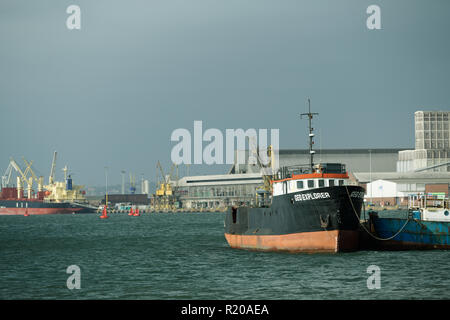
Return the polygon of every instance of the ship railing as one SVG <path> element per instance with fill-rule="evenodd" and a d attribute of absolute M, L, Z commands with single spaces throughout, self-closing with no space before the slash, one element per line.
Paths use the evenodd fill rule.
<path fill-rule="evenodd" d="M 300 165 L 288 166 L 280 167 L 280 168 L 277 174 L 277 178 L 280 179 L 284 179 L 292 177 L 292 175 L 305 174 L 311 173 L 311 168 L 309 165 L 305 164 L 306 165 Z"/>
<path fill-rule="evenodd" d="M 444 208 L 448 209 L 448 205 L 449 199 L 444 197 L 444 198 L 439 197 L 435 195 L 422 194 L 418 194 L 416 195 L 409 195 L 408 198 L 408 207 L 412 209 L 431 208 Z"/>
<path fill-rule="evenodd" d="M 300 164 L 302 165 L 285 166 L 280 168 L 278 172 L 278 179 L 284 179 L 292 177 L 294 175 L 307 174 L 312 173 L 312 170 L 310 164 Z M 345 164 L 337 163 L 319 163 L 313 167 L 319 169 L 321 173 L 329 173 L 346 174 L 346 168 Z"/>

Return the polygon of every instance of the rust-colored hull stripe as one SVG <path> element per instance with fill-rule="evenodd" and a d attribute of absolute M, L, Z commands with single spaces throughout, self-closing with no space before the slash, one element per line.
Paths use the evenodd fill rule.
<path fill-rule="evenodd" d="M 354 251 L 358 249 L 359 231 L 335 230 L 330 231 L 324 231 L 308 232 L 279 235 L 238 235 L 225 233 L 225 237 L 227 241 L 232 248 L 247 249 L 269 251 L 309 252 L 329 252 Z"/>

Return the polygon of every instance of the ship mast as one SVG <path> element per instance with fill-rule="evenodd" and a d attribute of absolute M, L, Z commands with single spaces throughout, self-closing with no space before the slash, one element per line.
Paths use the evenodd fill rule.
<path fill-rule="evenodd" d="M 308 116 L 309 128 L 309 132 L 310 144 L 309 142 L 310 148 L 310 162 L 311 172 L 314 172 L 313 165 L 314 167 L 313 158 L 315 151 L 313 150 L 313 146 L 314 142 L 313 139 L 314 135 L 312 126 L 311 125 L 312 120 L 314 115 L 318 115 L 318 113 L 311 113 L 310 104 L 310 100 L 308 97 L 308 104 L 309 108 L 308 113 L 304 113 L 300 114 L 301 118 L 303 118 L 303 116 Z"/>

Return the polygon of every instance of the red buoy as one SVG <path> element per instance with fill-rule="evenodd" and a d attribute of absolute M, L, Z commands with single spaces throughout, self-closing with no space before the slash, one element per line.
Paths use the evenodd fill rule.
<path fill-rule="evenodd" d="M 133 215 L 133 206 L 132 208 L 131 206 L 130 211 L 128 215 L 131 216 Z"/>
<path fill-rule="evenodd" d="M 107 206 L 105 205 L 103 209 L 102 214 L 100 217 L 102 219 L 108 218 L 107 211 Z"/>
<path fill-rule="evenodd" d="M 136 210 L 134 214 L 134 216 L 140 216 L 139 211 L 139 210 L 137 207 Z"/>

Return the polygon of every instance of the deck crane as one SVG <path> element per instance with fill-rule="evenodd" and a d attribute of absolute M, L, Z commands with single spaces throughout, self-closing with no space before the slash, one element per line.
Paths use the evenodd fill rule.
<path fill-rule="evenodd" d="M 250 139 L 253 145 L 252 151 L 256 156 L 256 163 L 260 169 L 263 180 L 263 185 L 256 189 L 257 202 L 264 206 L 270 201 L 270 196 L 272 193 L 272 185 L 271 181 L 275 178 L 275 166 L 274 151 L 272 145 L 269 145 L 266 152 L 266 157 L 264 162 L 261 157 L 259 148 L 255 146 L 254 140 Z"/>
<path fill-rule="evenodd" d="M 54 182 L 54 175 L 56 163 L 57 151 L 54 151 L 53 158 L 52 162 L 51 169 L 49 177 L 49 185 L 52 185 Z"/>
<path fill-rule="evenodd" d="M 271 192 L 272 190 L 271 180 L 274 179 L 275 173 L 275 164 L 274 153 L 272 145 L 268 145 L 266 153 L 266 158 L 262 159 L 260 155 L 261 150 L 256 146 L 252 138 L 250 141 L 252 144 L 252 151 L 255 155 L 255 159 L 256 163 L 260 169 L 260 170 L 264 183 L 261 189 Z"/>
<path fill-rule="evenodd" d="M 28 178 L 26 176 L 20 168 L 13 158 L 11 158 L 10 163 L 13 167 L 19 174 L 19 176 L 17 176 L 17 186 L 18 198 L 21 198 L 21 193 L 23 184 L 21 183 L 26 183 L 27 185 L 27 195 L 29 199 L 31 198 L 31 194 L 33 179 L 32 177 Z"/>
<path fill-rule="evenodd" d="M 8 187 L 11 177 L 13 169 L 13 167 L 11 163 L 10 162 L 3 176 L 2 177 L 2 183 L 1 187 L 4 188 Z"/>
<path fill-rule="evenodd" d="M 43 190 L 43 176 L 40 176 L 38 179 L 31 167 L 33 161 L 29 162 L 23 157 L 22 158 L 23 160 L 27 166 L 27 167 L 25 170 L 24 174 L 26 177 L 29 171 L 32 177 L 36 182 L 38 187 L 38 192 L 42 192 Z"/>

